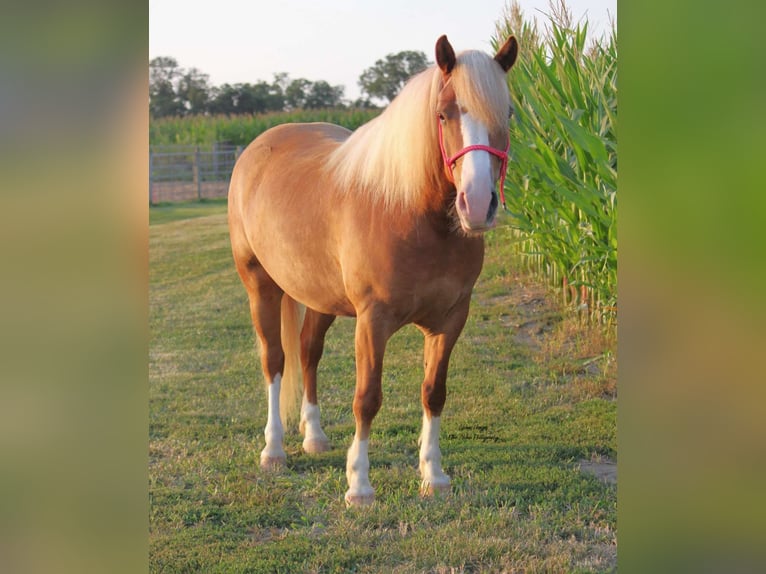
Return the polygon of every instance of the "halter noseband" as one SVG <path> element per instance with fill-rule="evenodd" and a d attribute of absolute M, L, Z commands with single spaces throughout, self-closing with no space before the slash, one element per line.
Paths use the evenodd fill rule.
<path fill-rule="evenodd" d="M 508 138 L 508 143 L 504 151 L 489 146 L 481 145 L 470 145 L 460 150 L 451 157 L 448 157 L 444 146 L 442 124 L 437 115 L 439 139 L 439 143 L 444 164 L 448 168 L 450 176 L 454 182 L 454 177 L 452 169 L 458 159 L 464 155 L 471 151 L 485 151 L 497 157 L 501 160 L 499 184 L 500 196 L 503 208 L 507 210 L 504 194 L 504 182 L 506 174 L 508 159 L 508 153 L 510 146 L 510 138 Z"/>

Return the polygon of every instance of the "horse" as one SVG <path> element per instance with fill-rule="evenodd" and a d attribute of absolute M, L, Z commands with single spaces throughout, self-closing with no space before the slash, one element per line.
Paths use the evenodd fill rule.
<path fill-rule="evenodd" d="M 509 119 L 513 110 L 506 76 L 516 60 L 519 45 L 511 35 L 493 56 L 472 49 L 457 54 L 444 34 L 435 44 L 436 63 L 411 78 L 382 113 L 353 132 L 329 123 L 281 124 L 262 133 L 241 154 L 233 169 L 228 196 L 228 222 L 233 260 L 247 294 L 268 395 L 265 446 L 260 455 L 261 468 L 272 469 L 285 465 L 284 426 L 300 410 L 299 428 L 305 453 L 327 452 L 331 445 L 321 426 L 317 395 L 317 372 L 326 333 L 337 316 L 355 317 L 356 384 L 353 405 L 355 432 L 347 453 L 345 502 L 350 506 L 370 505 L 376 496 L 369 479 L 369 440 L 371 425 L 382 404 L 381 374 L 387 340 L 404 325 L 413 324 L 424 334 L 424 377 L 421 388 L 423 414 L 419 448 L 420 494 L 450 493 L 450 479 L 442 467 L 439 440 L 441 416 L 446 399 L 446 381 L 450 355 L 468 317 L 471 292 L 483 265 L 485 232 L 495 226 L 498 203 L 497 184 L 502 192 L 509 146 Z"/>

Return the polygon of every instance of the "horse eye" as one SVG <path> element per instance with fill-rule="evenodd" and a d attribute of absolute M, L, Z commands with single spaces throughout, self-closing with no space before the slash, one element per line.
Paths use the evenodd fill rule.
<path fill-rule="evenodd" d="M 445 123 L 446 122 L 446 118 L 444 114 L 442 112 L 438 112 L 437 114 L 438 118 L 441 123 Z"/>

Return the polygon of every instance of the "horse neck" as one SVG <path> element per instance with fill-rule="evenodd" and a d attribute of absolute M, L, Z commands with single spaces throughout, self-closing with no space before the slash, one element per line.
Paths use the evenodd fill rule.
<path fill-rule="evenodd" d="M 454 184 L 450 182 L 446 175 L 441 163 L 435 168 L 431 177 L 432 183 L 427 189 L 423 190 L 422 212 L 432 221 L 437 222 L 441 225 L 452 225 L 452 218 L 450 214 L 453 209 L 456 196 L 456 189 Z"/>

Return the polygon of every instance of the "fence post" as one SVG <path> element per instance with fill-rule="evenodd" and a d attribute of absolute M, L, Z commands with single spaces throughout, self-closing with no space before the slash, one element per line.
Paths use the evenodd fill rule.
<path fill-rule="evenodd" d="M 149 156 L 149 183 L 148 181 L 149 187 L 149 206 L 153 205 L 153 196 L 152 181 L 153 159 L 153 154 L 150 147 Z"/>
<path fill-rule="evenodd" d="M 196 184 L 197 188 L 197 193 L 198 201 L 202 200 L 201 199 L 201 185 L 200 162 L 200 157 L 199 146 L 195 147 L 193 166 L 193 179 Z"/>

